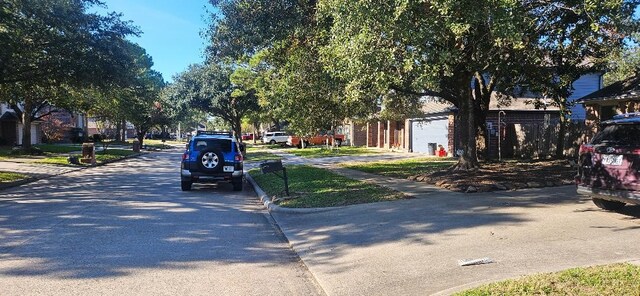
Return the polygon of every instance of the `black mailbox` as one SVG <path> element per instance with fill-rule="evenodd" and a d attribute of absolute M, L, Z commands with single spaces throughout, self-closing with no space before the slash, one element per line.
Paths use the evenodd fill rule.
<path fill-rule="evenodd" d="M 279 160 L 275 161 L 270 161 L 261 163 L 260 166 L 261 170 L 263 174 L 275 172 L 284 170 L 283 169 L 282 161 Z"/>
<path fill-rule="evenodd" d="M 283 167 L 281 160 L 277 160 L 273 161 L 267 161 L 260 164 L 261 171 L 263 174 L 272 173 L 277 176 L 284 180 L 285 190 L 285 191 L 288 197 L 289 195 L 288 179 L 287 175 L 286 168 Z M 278 171 L 282 171 L 282 176 L 281 176 L 276 172 L 280 172 Z"/>

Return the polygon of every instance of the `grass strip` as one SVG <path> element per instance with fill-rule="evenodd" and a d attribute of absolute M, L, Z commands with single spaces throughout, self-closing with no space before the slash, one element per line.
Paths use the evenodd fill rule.
<path fill-rule="evenodd" d="M 270 160 L 278 160 L 282 158 L 283 157 L 268 152 L 260 151 L 248 151 L 246 154 L 245 162 L 260 162 Z"/>
<path fill-rule="evenodd" d="M 76 151 L 81 151 L 83 147 L 79 144 L 75 145 L 71 144 L 38 144 L 33 146 L 41 150 L 46 153 L 68 153 Z"/>
<path fill-rule="evenodd" d="M 455 294 L 467 296 L 472 295 L 640 295 L 640 266 L 625 263 L 581 268 L 576 268 L 554 273 L 537 274 L 516 279 L 503 281 L 482 286 Z"/>
<path fill-rule="evenodd" d="M 0 182 L 12 182 L 21 180 L 29 178 L 27 177 L 29 176 L 22 174 L 10 172 L 0 172 Z"/>
<path fill-rule="evenodd" d="M 339 147 L 334 149 L 323 147 L 311 147 L 303 149 L 290 149 L 285 152 L 307 158 L 314 158 L 329 157 L 340 156 L 359 155 L 376 154 L 381 152 L 363 147 L 350 147 Z"/>
<path fill-rule="evenodd" d="M 413 175 L 426 174 L 448 168 L 456 162 L 455 160 L 448 158 L 437 158 L 422 158 L 408 159 L 393 161 L 384 161 L 364 163 L 349 163 L 342 165 L 342 167 L 385 176 L 399 178 L 406 178 Z"/>
<path fill-rule="evenodd" d="M 96 163 L 102 163 L 119 159 L 138 153 L 130 150 L 114 149 L 108 149 L 110 150 L 96 152 Z M 35 163 L 49 164 L 71 166 L 84 166 L 89 164 L 80 163 L 79 165 L 70 164 L 68 161 L 68 156 L 51 156 L 43 159 L 39 159 L 34 162 Z M 80 157 L 80 155 L 77 156 Z"/>
<path fill-rule="evenodd" d="M 302 165 L 286 166 L 289 182 L 289 189 L 292 196 L 297 198 L 280 201 L 279 205 L 284 207 L 297 208 L 330 207 L 395 200 L 407 198 L 404 194 L 392 190 L 381 186 L 347 178 L 325 169 Z M 280 198 L 284 196 L 284 181 L 273 174 L 262 174 L 259 169 L 253 169 L 248 172 L 263 190 L 270 196 Z"/>

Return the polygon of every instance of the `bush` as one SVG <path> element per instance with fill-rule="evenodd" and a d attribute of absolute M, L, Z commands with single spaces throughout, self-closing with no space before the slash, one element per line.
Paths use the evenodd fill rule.
<path fill-rule="evenodd" d="M 10 154 L 13 155 L 44 155 L 44 153 L 41 149 L 32 146 L 30 149 L 26 149 L 26 150 L 21 147 L 16 147 L 11 150 Z"/>

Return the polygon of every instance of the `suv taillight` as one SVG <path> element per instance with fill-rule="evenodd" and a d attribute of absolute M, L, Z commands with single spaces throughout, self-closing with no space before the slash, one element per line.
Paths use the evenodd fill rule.
<path fill-rule="evenodd" d="M 586 153 L 594 152 L 594 149 L 592 145 L 582 144 L 579 149 L 579 155 Z"/>
<path fill-rule="evenodd" d="M 244 161 L 243 160 L 243 156 L 241 154 L 237 154 L 235 157 L 235 161 L 238 162 Z"/>
<path fill-rule="evenodd" d="M 185 152 L 182 156 L 182 160 L 186 160 L 188 158 L 188 154 Z"/>

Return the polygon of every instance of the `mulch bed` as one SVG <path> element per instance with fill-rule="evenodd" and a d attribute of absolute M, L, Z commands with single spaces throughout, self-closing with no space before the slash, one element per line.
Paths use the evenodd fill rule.
<path fill-rule="evenodd" d="M 573 184 L 577 169 L 565 160 L 554 160 L 552 161 L 521 162 L 481 163 L 481 169 L 474 171 L 442 171 L 426 174 L 409 176 L 407 179 L 431 184 L 454 191 L 471 193 L 476 192 L 485 192 L 501 190 L 512 190 L 526 188 L 534 188 L 560 186 Z"/>

